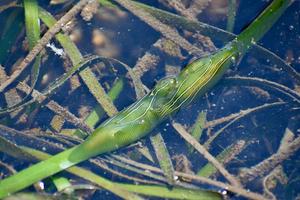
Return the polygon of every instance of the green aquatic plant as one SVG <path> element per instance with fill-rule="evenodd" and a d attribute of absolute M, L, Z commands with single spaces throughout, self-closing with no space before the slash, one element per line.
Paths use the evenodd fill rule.
<path fill-rule="evenodd" d="M 214 85 L 215 85 L 229 67 L 237 63 L 251 46 L 265 34 L 282 14 L 291 2 L 287 0 L 274 0 L 242 33 L 224 47 L 216 52 L 203 58 L 198 59 L 185 67 L 177 76 L 165 78 L 159 81 L 152 91 L 136 102 L 113 117 L 107 120 L 102 124 L 81 144 L 60 153 L 46 160 L 40 162 L 12 176 L 5 179 L 0 182 L 0 199 L 13 193 L 29 186 L 38 181 L 70 167 L 91 157 L 118 149 L 134 142 L 148 134 L 155 127 L 169 116 L 185 105 L 192 101 L 195 96 L 203 94 Z M 54 85 L 60 85 L 72 74 L 76 72 L 83 64 L 79 64 L 72 72 L 68 72 L 67 75 L 60 78 L 58 83 L 54 83 Z M 95 57 L 86 61 L 89 62 L 100 57 Z"/>

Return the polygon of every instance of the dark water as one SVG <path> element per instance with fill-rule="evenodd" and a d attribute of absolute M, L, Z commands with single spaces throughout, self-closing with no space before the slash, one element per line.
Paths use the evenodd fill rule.
<path fill-rule="evenodd" d="M 213 141 L 210 147 L 210 153 L 216 156 L 230 145 L 242 140 L 246 142 L 245 149 L 225 166 L 233 174 L 238 174 L 241 168 L 248 168 L 276 153 L 287 127 L 298 137 L 300 132 L 299 113 L 299 105 L 282 92 L 273 90 L 263 85 L 251 85 L 241 82 L 222 79 L 216 86 L 205 95 L 197 98 L 189 105 L 181 110 L 156 128 L 151 134 L 161 133 L 171 156 L 174 166 L 178 160 L 174 156 L 183 155 L 191 164 L 188 169 L 195 173 L 208 162 L 197 152 L 190 153 L 188 146 L 171 125 L 173 121 L 180 123 L 190 130 L 202 110 L 206 113 L 206 119 L 208 123 L 218 119 L 224 118 L 248 109 L 256 110 L 233 121 L 232 120 L 204 129 L 199 142 L 203 144 L 215 133 L 223 129 L 222 133 Z M 85 23 L 80 17 L 76 17 L 76 25 L 70 35 L 77 38 L 75 43 L 83 55 L 97 54 L 118 59 L 131 67 L 148 51 L 160 57 L 159 61 L 156 66 L 148 71 L 141 77 L 142 81 L 148 88 L 152 88 L 158 80 L 168 75 L 176 73 L 188 63 L 193 57 L 181 48 L 179 57 L 164 52 L 152 45 L 162 36 L 139 19 L 128 12 L 112 8 L 101 8 L 91 21 Z M 253 77 L 271 81 L 289 88 L 299 93 L 299 82 L 286 69 L 287 64 L 291 65 L 296 71 L 300 72 L 300 50 L 299 1 L 295 1 L 272 28 L 258 43 L 260 45 L 279 56 L 281 60 L 255 47 L 242 59 L 238 65 L 231 68 L 224 78 L 236 76 Z M 54 113 L 43 105 L 51 100 L 56 101 L 77 116 L 81 116 L 80 109 L 90 111 L 97 103 L 84 84 L 72 92 L 70 83 L 65 83 L 42 105 L 33 107 L 25 122 L 16 122 L 21 114 L 12 117 L 7 115 L 0 118 L 2 124 L 20 131 L 37 129 L 44 132 L 38 138 L 44 139 L 51 143 L 62 143 L 64 147 L 68 147 L 79 142 L 73 140 L 68 136 L 49 137 L 44 135 L 45 131 L 57 134 L 62 130 L 56 131 L 50 126 Z M 126 70 L 119 64 L 115 63 L 113 68 L 94 66 L 93 71 L 106 90 L 115 84 L 116 80 L 124 79 L 123 89 L 115 102 L 116 107 L 121 110 L 136 100 L 135 93 L 131 82 L 126 75 Z M 281 164 L 286 183 L 279 183 L 278 178 L 275 188 L 271 190 L 278 199 L 299 199 L 299 153 L 295 153 Z M 238 4 L 233 33 L 238 34 L 257 16 L 260 11 L 268 5 L 269 1 L 252 1 L 240 0 Z M 63 60 L 50 49 L 46 47 L 47 59 L 43 64 L 36 89 L 40 91 L 64 72 Z M 202 12 L 197 15 L 197 20 L 222 29 L 226 29 L 227 19 L 227 6 L 226 1 L 214 1 L 207 4 Z M 11 72 L 13 63 L 19 58 L 27 54 L 22 49 L 21 43 L 25 36 L 24 24 L 19 22 L 21 28 L 14 41 L 10 42 L 7 46 L 13 45 L 16 50 L 10 50 L 5 56 L 1 57 L 1 63 L 7 72 Z M 149 149 L 155 162 L 151 162 L 138 152 L 135 147 L 124 148 L 114 153 L 119 155 L 124 154 L 139 162 L 159 167 L 150 139 L 146 136 L 138 145 Z M 28 142 L 26 138 L 7 138 L 21 145 L 26 145 L 53 153 L 61 150 L 38 141 Z M 118 182 L 132 183 L 132 181 L 106 171 L 90 163 L 86 162 L 81 165 L 97 171 L 97 174 Z M 108 191 L 98 190 L 94 193 L 89 190 L 83 190 L 87 199 L 119 199 Z M 8 155 L 1 153 L 1 161 L 13 165 L 18 170 L 28 166 L 28 162 L 18 162 Z M 155 180 L 109 163 L 109 168 L 131 176 L 151 181 Z M 206 36 L 219 48 L 228 42 L 229 33 L 222 33 L 227 39 L 220 38 L 218 33 Z M 246 184 L 247 188 L 257 192 L 262 193 L 261 177 Z M 179 33 L 192 43 L 197 43 L 197 39 L 190 37 L 198 30 L 187 31 L 183 28 L 178 28 Z M 160 2 L 152 0 L 143 2 L 177 14 L 176 9 L 171 8 Z M 65 8 L 61 5 L 51 6 L 44 4 L 45 8 L 54 13 L 60 13 Z M 10 19 L 14 7 L 0 14 L 2 19 Z M 65 122 L 61 130 L 78 128 L 69 122 Z M 1 107 L 6 107 L 4 92 L 0 98 Z M 216 191 L 221 189 L 204 184 L 204 188 Z M 23 80 L 30 72 L 29 68 L 22 73 Z M 85 183 L 73 176 L 77 185 Z M 6 25 L 5 20 L 0 20 L 1 28 Z M 57 41 L 51 40 L 56 47 L 61 48 Z M 1 173 L 7 173 L 6 168 L 0 167 Z M 285 101 L 285 105 L 277 105 L 273 103 Z M 104 115 L 97 125 L 109 117 Z M 217 174 L 217 180 L 224 181 L 221 175 Z M 18 17 L 22 20 L 22 9 Z M 233 195 L 232 199 L 243 199 Z M 4 45 L 2 36 L 0 47 Z M 206 47 L 207 54 L 212 51 Z M 45 184 L 51 186 L 49 179 Z M 61 142 L 61 138 L 67 141 Z M 12 88 L 17 85 L 13 83 Z M 172 48 L 176 53 L 176 48 Z M 20 92 L 21 96 L 25 94 Z"/>

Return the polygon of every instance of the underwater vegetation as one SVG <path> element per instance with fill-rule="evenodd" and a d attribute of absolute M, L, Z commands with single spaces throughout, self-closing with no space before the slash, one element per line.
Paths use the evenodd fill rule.
<path fill-rule="evenodd" d="M 48 3 L 31 0 L 2 2 L 0 12 L 4 29 L 1 33 L 0 74 L 1 107 L 0 112 L 0 137 L 1 163 L 0 198 L 45 199 L 115 198 L 132 199 L 156 198 L 185 199 L 220 199 L 224 198 L 273 199 L 292 199 L 300 196 L 297 189 L 299 183 L 298 154 L 300 143 L 299 130 L 300 76 L 296 67 L 291 66 L 297 53 L 288 49 L 285 60 L 257 44 L 278 22 L 297 2 L 285 0 L 274 0 L 261 6 L 237 35 L 233 34 L 239 14 L 238 9 L 244 3 L 233 0 L 217 3 L 202 1 L 175 1 L 161 0 L 152 2 L 152 7 L 142 2 L 128 0 L 70 1 L 52 1 Z M 213 18 L 216 23 L 226 16 L 226 31 L 199 21 L 200 12 Z M 290 32 L 296 28 L 289 26 Z"/>

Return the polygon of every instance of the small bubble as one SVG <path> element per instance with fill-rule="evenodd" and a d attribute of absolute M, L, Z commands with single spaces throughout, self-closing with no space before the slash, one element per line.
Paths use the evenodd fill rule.
<path fill-rule="evenodd" d="M 75 164 L 67 160 L 64 161 L 62 161 L 59 165 L 59 166 L 61 169 L 65 169 Z"/>
<path fill-rule="evenodd" d="M 294 30 L 294 26 L 292 25 L 290 25 L 289 28 L 289 30 L 292 30 L 290 31 Z"/>
<path fill-rule="evenodd" d="M 231 61 L 235 63 L 236 62 L 236 58 L 237 57 L 233 56 L 231 57 Z"/>
<path fill-rule="evenodd" d="M 44 190 L 45 189 L 44 182 L 41 182 L 41 180 L 38 184 L 41 190 Z"/>
<path fill-rule="evenodd" d="M 225 190 L 224 189 L 221 193 L 223 194 L 221 195 L 227 195 L 227 191 Z"/>

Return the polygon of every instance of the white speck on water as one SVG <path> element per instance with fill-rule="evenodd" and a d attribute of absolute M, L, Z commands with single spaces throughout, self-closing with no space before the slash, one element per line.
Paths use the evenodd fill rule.
<path fill-rule="evenodd" d="M 44 190 L 45 189 L 44 184 L 44 182 L 40 181 L 38 184 L 41 190 Z"/>
<path fill-rule="evenodd" d="M 289 28 L 290 31 L 294 30 L 294 26 L 292 25 L 290 25 Z"/>
<path fill-rule="evenodd" d="M 252 44 L 256 44 L 256 42 L 254 38 L 251 38 L 251 42 Z"/>
<path fill-rule="evenodd" d="M 45 46 L 48 47 L 56 54 L 54 55 L 64 56 L 65 54 L 63 49 L 59 48 L 57 48 L 53 43 L 49 43 Z"/>
<path fill-rule="evenodd" d="M 179 178 L 178 176 L 174 175 L 173 178 L 176 182 Z"/>
<path fill-rule="evenodd" d="M 223 190 L 222 193 L 222 195 L 227 195 L 227 190 Z"/>
<path fill-rule="evenodd" d="M 232 55 L 231 60 L 234 64 L 236 60 L 236 58 L 237 57 L 233 56 Z"/>

